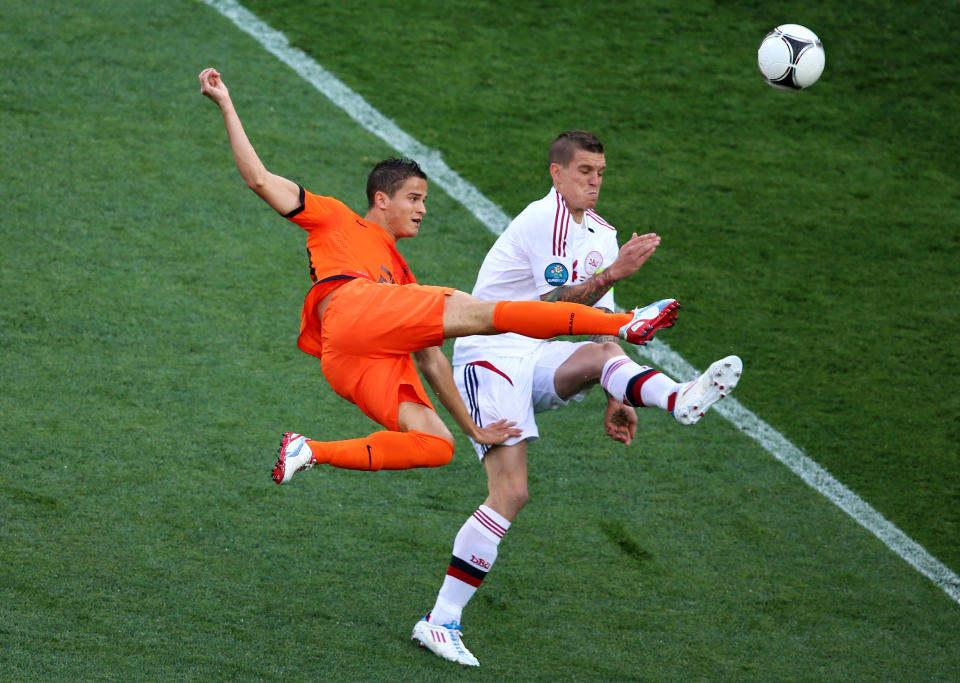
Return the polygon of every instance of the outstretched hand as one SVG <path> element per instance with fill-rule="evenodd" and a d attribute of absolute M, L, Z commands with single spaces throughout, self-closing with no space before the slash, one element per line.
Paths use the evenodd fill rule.
<path fill-rule="evenodd" d="M 504 443 L 509 437 L 517 437 L 522 435 L 522 431 L 515 427 L 516 422 L 502 419 L 483 427 L 477 427 L 475 433 L 471 435 L 474 441 L 481 444 L 492 445 L 498 445 Z"/>
<path fill-rule="evenodd" d="M 628 445 L 630 444 L 635 435 L 638 420 L 635 410 L 622 402 L 609 398 L 604 421 L 606 433 L 612 440 Z"/>
<path fill-rule="evenodd" d="M 222 80 L 219 72 L 214 68 L 210 67 L 203 70 L 198 76 L 201 87 L 201 94 L 209 98 L 216 103 L 220 104 L 224 101 L 229 99 L 229 92 Z"/>
<path fill-rule="evenodd" d="M 628 277 L 636 272 L 653 254 L 660 243 L 661 239 L 656 233 L 650 233 L 639 236 L 634 232 L 632 237 L 620 247 L 617 259 L 608 269 L 617 281 L 618 280 Z"/>

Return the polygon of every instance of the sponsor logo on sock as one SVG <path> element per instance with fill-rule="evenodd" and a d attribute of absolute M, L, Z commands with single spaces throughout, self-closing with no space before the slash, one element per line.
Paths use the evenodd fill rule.
<path fill-rule="evenodd" d="M 484 569 L 488 571 L 491 567 L 491 563 L 481 558 L 476 557 L 475 555 L 471 555 L 471 562 Z"/>

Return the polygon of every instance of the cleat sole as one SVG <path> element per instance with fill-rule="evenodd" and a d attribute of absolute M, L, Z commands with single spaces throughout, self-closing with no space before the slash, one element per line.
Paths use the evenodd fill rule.
<path fill-rule="evenodd" d="M 680 424 L 691 425 L 699 421 L 716 402 L 722 400 L 728 396 L 736 386 L 742 373 L 742 361 L 736 356 L 729 356 L 712 364 L 705 373 L 684 388 L 678 397 L 674 412 L 674 416 Z M 689 392 L 694 392 L 690 402 L 684 406 L 683 398 Z"/>

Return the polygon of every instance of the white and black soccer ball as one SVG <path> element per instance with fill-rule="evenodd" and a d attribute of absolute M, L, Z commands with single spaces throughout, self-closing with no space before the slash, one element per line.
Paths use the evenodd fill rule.
<path fill-rule="evenodd" d="M 806 27 L 796 24 L 785 24 L 775 28 L 765 36 L 758 50 L 758 63 L 759 69 L 767 83 L 776 88 L 787 90 L 801 90 L 815 83 L 822 73 L 825 63 L 825 54 L 821 41 L 815 33 Z"/>

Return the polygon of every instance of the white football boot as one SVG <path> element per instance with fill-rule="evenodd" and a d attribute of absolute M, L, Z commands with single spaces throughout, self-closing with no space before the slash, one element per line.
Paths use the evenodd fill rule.
<path fill-rule="evenodd" d="M 462 641 L 460 624 L 455 621 L 445 625 L 435 625 L 428 622 L 429 614 L 415 624 L 411 639 L 419 641 L 421 647 L 425 647 L 441 658 L 467 666 L 479 666 L 479 662 L 465 646 Z"/>
<path fill-rule="evenodd" d="M 284 433 L 282 441 L 278 451 L 278 459 L 272 471 L 272 478 L 278 484 L 284 484 L 289 482 L 295 473 L 313 466 L 313 455 L 307 444 L 307 437 L 294 433 Z"/>
<path fill-rule="evenodd" d="M 742 360 L 734 354 L 715 362 L 699 377 L 683 385 L 678 392 L 673 411 L 674 418 L 681 424 L 691 425 L 696 423 L 714 403 L 725 397 L 736 387 L 742 372 Z"/>
<path fill-rule="evenodd" d="M 633 310 L 633 319 L 619 330 L 619 337 L 633 344 L 643 345 L 652 338 L 658 329 L 671 327 L 676 321 L 679 304 L 675 299 L 665 299 L 653 303 L 643 308 L 637 308 Z"/>

